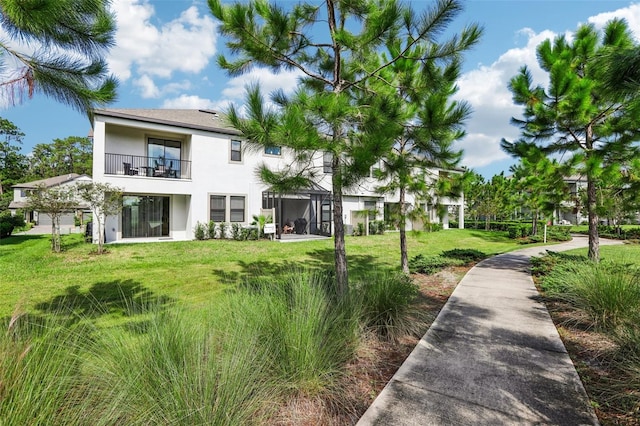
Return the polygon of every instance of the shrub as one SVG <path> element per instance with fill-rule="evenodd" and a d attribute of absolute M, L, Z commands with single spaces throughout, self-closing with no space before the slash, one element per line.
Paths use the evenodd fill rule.
<path fill-rule="evenodd" d="M 298 271 L 277 280 L 263 280 L 251 283 L 248 287 L 252 289 L 248 298 L 244 298 L 246 304 L 237 309 L 237 315 L 256 322 L 250 326 L 260 331 L 260 343 L 266 346 L 271 365 L 283 386 L 290 392 L 311 395 L 323 394 L 331 389 L 337 378 L 344 374 L 346 363 L 351 360 L 355 352 L 359 322 L 357 305 L 352 304 L 350 300 L 338 299 L 332 277 L 329 273 Z M 245 309 L 253 310 L 253 314 L 245 314 Z"/>
<path fill-rule="evenodd" d="M 205 225 L 199 222 L 197 222 L 194 229 L 194 236 L 196 240 L 205 240 L 207 237 L 207 229 Z"/>
<path fill-rule="evenodd" d="M 374 331 L 379 337 L 395 340 L 404 335 L 423 331 L 423 322 L 417 320 L 420 316 L 418 311 L 413 304 L 419 292 L 418 287 L 410 278 L 403 274 L 375 274 L 361 278 L 354 286 L 353 290 L 361 307 L 361 316 L 364 327 Z"/>
<path fill-rule="evenodd" d="M 362 222 L 360 222 L 356 224 L 357 225 L 353 228 L 353 232 L 352 235 L 355 236 L 361 236 L 365 235 L 365 224 Z"/>
<path fill-rule="evenodd" d="M 240 241 L 244 239 L 244 237 L 242 231 L 242 226 L 238 223 L 233 223 L 231 226 L 231 237 L 233 240 Z"/>
<path fill-rule="evenodd" d="M 215 222 L 211 220 L 211 221 L 208 222 L 207 227 L 207 237 L 210 239 L 215 239 L 216 237 L 217 231 L 217 227 Z"/>
<path fill-rule="evenodd" d="M 448 266 L 459 266 L 464 264 L 466 262 L 456 259 L 448 258 L 437 255 L 431 255 L 427 256 L 419 254 L 409 260 L 409 267 L 412 273 L 432 274 Z"/>
<path fill-rule="evenodd" d="M 479 261 L 484 259 L 488 256 L 484 252 L 474 249 L 450 249 L 452 250 L 443 251 L 441 255 L 448 258 L 457 259 L 462 261 L 466 263 L 470 263 Z"/>
<path fill-rule="evenodd" d="M 110 328 L 101 332 L 91 347 L 91 356 L 85 369 L 86 397 L 93 403 L 86 411 L 87 418 L 96 418 L 102 424 L 165 424 L 186 425 L 201 424 L 214 425 L 259 423 L 259 418 L 267 413 L 275 395 L 268 394 L 275 387 L 268 382 L 269 359 L 264 354 L 257 332 L 235 317 L 225 315 L 220 311 L 229 312 L 219 306 L 212 307 L 198 315 L 175 307 L 164 312 L 159 305 L 150 304 L 143 313 L 147 318 L 136 334 L 117 328 Z"/>
<path fill-rule="evenodd" d="M 20 215 L 13 215 L 8 211 L 0 213 L 0 238 L 5 238 L 11 235 L 14 229 L 20 227 L 24 227 L 26 224 L 23 217 Z"/>
<path fill-rule="evenodd" d="M 590 316 L 594 324 L 604 329 L 612 330 L 619 326 L 637 321 L 640 317 L 640 282 L 638 271 L 626 265 L 609 262 L 594 263 L 586 260 L 569 260 L 565 259 L 557 262 L 550 273 L 545 276 L 541 282 L 541 287 L 551 295 L 567 301 Z"/>

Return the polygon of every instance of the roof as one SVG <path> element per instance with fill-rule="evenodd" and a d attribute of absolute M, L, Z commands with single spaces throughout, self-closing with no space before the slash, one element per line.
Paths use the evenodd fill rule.
<path fill-rule="evenodd" d="M 45 179 L 29 182 L 24 183 L 20 183 L 12 186 L 14 188 L 19 188 L 34 189 L 39 187 L 43 187 L 48 188 L 60 185 L 69 182 L 73 181 L 81 177 L 90 177 L 86 175 L 80 175 L 76 173 L 71 173 L 63 175 Z"/>
<path fill-rule="evenodd" d="M 206 109 L 115 109 L 110 108 L 94 110 L 94 116 L 100 116 L 118 118 L 143 122 L 168 125 L 178 127 L 195 130 L 200 130 L 235 135 L 241 135 L 242 133 L 233 127 L 228 121 L 227 116 L 220 112 Z"/>

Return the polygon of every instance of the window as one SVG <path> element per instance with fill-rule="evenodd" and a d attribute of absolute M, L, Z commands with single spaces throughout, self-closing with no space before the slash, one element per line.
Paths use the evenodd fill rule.
<path fill-rule="evenodd" d="M 180 141 L 155 138 L 148 138 L 148 147 L 149 167 L 170 167 L 174 170 L 179 170 L 181 157 L 181 143 Z"/>
<path fill-rule="evenodd" d="M 210 195 L 210 220 L 217 222 L 245 222 L 246 213 L 245 212 L 245 196 Z"/>
<path fill-rule="evenodd" d="M 369 210 L 369 220 L 375 220 L 376 218 L 376 202 L 374 201 L 364 201 L 364 204 L 365 210 Z"/>
<path fill-rule="evenodd" d="M 332 173 L 332 168 L 333 156 L 331 152 L 325 152 L 323 155 L 323 172 L 326 173 Z"/>
<path fill-rule="evenodd" d="M 241 141 L 236 140 L 232 140 L 231 143 L 231 148 L 230 157 L 231 161 L 238 162 L 242 161 L 242 146 Z"/>
<path fill-rule="evenodd" d="M 241 196 L 230 196 L 230 222 L 245 222 L 245 197 Z"/>
<path fill-rule="evenodd" d="M 226 216 L 226 196 L 220 196 L 212 195 L 210 198 L 210 220 L 217 222 L 225 222 Z"/>
<path fill-rule="evenodd" d="M 281 147 L 279 146 L 267 146 L 266 148 L 265 146 L 264 153 L 267 155 L 281 156 Z"/>

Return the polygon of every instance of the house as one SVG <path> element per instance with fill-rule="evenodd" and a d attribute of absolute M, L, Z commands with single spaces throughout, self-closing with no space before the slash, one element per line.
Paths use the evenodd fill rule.
<path fill-rule="evenodd" d="M 195 225 L 212 221 L 219 223 L 250 225 L 253 215 L 266 214 L 273 216 L 279 235 L 287 224 L 293 224 L 294 232 L 330 236 L 332 232 L 331 158 L 322 152 L 310 153 L 309 163 L 318 170 L 319 179 L 309 187 L 287 194 L 280 194 L 261 182 L 255 171 L 262 163 L 271 168 L 282 168 L 291 164 L 291 153 L 279 145 L 258 150 L 248 147 L 240 132 L 229 125 L 222 114 L 213 110 L 153 109 L 100 109 L 94 111 L 93 146 L 93 177 L 95 182 L 108 183 L 124 190 L 123 209 L 119 217 L 107 217 L 105 224 L 106 242 L 126 240 L 145 241 L 193 239 Z M 344 198 L 345 224 L 352 225 L 357 218 L 356 211 L 371 210 L 375 219 L 382 219 L 386 204 L 396 202 L 393 198 L 378 196 L 373 189 L 374 179 L 370 179 Z M 461 206 L 463 201 L 449 200 L 454 205 Z"/>
<path fill-rule="evenodd" d="M 587 183 L 586 176 L 578 175 L 572 175 L 564 178 L 564 182 L 568 189 L 569 194 L 569 198 L 561 203 L 559 207 L 557 208 L 554 216 L 557 218 L 560 224 L 569 224 L 578 225 L 588 220 L 588 217 L 582 214 L 586 214 L 586 208 L 581 210 L 580 203 L 581 192 L 586 191 Z"/>
<path fill-rule="evenodd" d="M 71 187 L 80 183 L 93 181 L 90 176 L 73 173 L 35 181 L 13 185 L 14 195 L 13 200 L 9 206 L 9 210 L 15 215 L 19 209 L 23 212 L 25 221 L 33 223 L 37 225 L 51 226 L 52 218 L 46 214 L 35 211 L 28 210 L 28 196 L 31 192 L 40 188 Z M 78 201 L 78 205 L 74 207 L 74 210 L 62 215 L 60 221 L 60 226 L 75 226 L 76 217 L 80 218 L 84 215 L 88 216 L 90 212 L 87 206 Z"/>

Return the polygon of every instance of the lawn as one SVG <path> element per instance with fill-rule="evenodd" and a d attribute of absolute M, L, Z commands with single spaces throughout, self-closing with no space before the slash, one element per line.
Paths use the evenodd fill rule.
<path fill-rule="evenodd" d="M 220 240 L 109 245 L 107 255 L 92 254 L 92 246 L 84 243 L 79 235 L 63 235 L 64 252 L 59 254 L 50 252 L 48 235 L 38 236 L 14 236 L 0 241 L 0 270 L 3 274 L 0 289 L 0 319 L 9 316 L 18 306 L 24 310 L 45 312 L 55 310 L 63 299 L 84 299 L 87 304 L 99 301 L 106 312 L 115 310 L 123 295 L 135 300 L 144 297 L 160 297 L 184 302 L 193 306 L 209 303 L 223 291 L 251 276 L 268 276 L 299 268 L 331 269 L 333 264 L 333 242 L 329 239 L 325 240 L 289 243 L 272 242 L 267 240 L 243 242 Z M 419 254 L 438 254 L 442 251 L 457 248 L 473 248 L 488 254 L 495 254 L 521 248 L 516 242 L 507 238 L 506 233 L 454 229 L 435 233 L 408 234 L 409 257 Z M 388 233 L 366 237 L 347 237 L 347 250 L 350 273 L 354 276 L 373 269 L 398 270 L 399 258 L 398 233 Z"/>

